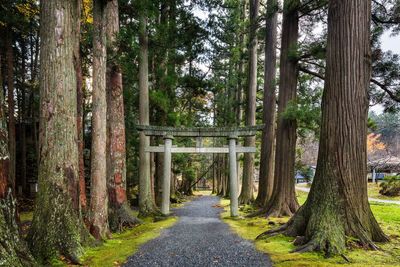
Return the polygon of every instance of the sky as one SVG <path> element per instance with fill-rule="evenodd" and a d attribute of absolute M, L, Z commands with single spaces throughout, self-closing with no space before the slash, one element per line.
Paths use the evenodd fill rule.
<path fill-rule="evenodd" d="M 383 50 L 388 51 L 386 50 L 390 50 L 393 52 L 397 54 L 400 54 L 400 36 L 389 36 L 391 35 L 391 31 L 387 31 L 382 35 L 381 39 L 382 45 Z"/>
<path fill-rule="evenodd" d="M 381 46 L 383 51 L 387 51 L 391 50 L 393 53 L 400 54 L 400 35 L 395 36 L 391 36 L 391 31 L 386 31 L 381 37 Z M 378 104 L 370 108 L 370 110 L 378 114 L 382 114 L 384 110 L 383 106 Z"/>

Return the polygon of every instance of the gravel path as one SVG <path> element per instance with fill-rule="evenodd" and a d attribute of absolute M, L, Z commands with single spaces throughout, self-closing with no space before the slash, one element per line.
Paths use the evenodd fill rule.
<path fill-rule="evenodd" d="M 372 202 L 384 203 L 389 204 L 393 204 L 400 205 L 400 201 L 392 200 L 385 200 L 374 198 L 368 198 L 369 201 Z M 308 192 L 306 193 L 310 192 L 310 188 L 306 188 L 298 186 L 296 186 L 296 190 L 302 191 L 304 192 Z"/>
<path fill-rule="evenodd" d="M 142 246 L 137 253 L 130 257 L 125 266 L 177 266 L 181 267 L 208 266 L 272 266 L 268 256 L 260 252 L 256 251 L 252 243 L 241 238 L 232 232 L 227 224 L 224 223 L 220 218 L 221 209 L 212 206 L 219 204 L 219 198 L 212 196 L 202 196 L 188 203 L 182 208 L 175 210 L 175 214 L 179 217 L 179 221 L 173 226 L 163 231 L 159 237 L 150 241 Z"/>

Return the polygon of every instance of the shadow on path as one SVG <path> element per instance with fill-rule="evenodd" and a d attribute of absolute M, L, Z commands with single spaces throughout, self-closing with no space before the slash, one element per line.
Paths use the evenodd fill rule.
<path fill-rule="evenodd" d="M 221 209 L 212 206 L 219 204 L 219 198 L 214 196 L 202 196 L 188 203 L 182 208 L 175 210 L 175 215 L 179 217 L 179 221 L 172 227 L 164 230 L 158 238 L 152 240 L 140 247 L 137 253 L 130 257 L 124 266 L 177 266 L 181 267 L 188 266 L 272 266 L 268 256 L 256 250 L 252 243 L 239 237 L 231 231 L 228 225 L 223 222 L 220 218 Z"/>

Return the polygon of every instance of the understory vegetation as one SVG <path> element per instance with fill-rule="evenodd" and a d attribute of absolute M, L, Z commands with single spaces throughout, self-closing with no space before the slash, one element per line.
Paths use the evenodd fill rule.
<path fill-rule="evenodd" d="M 385 177 L 385 179 L 383 183 L 381 183 L 379 193 L 382 195 L 392 197 L 396 197 L 394 196 L 400 197 L 400 176 L 388 176 L 390 177 Z"/>

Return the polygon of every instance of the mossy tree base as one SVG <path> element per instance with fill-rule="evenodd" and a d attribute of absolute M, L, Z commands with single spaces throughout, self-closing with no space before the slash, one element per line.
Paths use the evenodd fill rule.
<path fill-rule="evenodd" d="M 79 264 L 79 258 L 83 252 L 82 244 L 89 234 L 82 234 L 86 232 L 83 223 L 75 210 L 73 210 L 69 196 L 61 192 L 56 192 L 62 190 L 50 190 L 50 188 L 42 187 L 40 189 L 41 193 L 38 198 L 31 229 L 28 235 L 28 241 L 32 254 L 41 262 L 47 262 L 61 255 L 65 256 L 68 260 L 75 264 Z"/>
<path fill-rule="evenodd" d="M 254 201 L 254 197 L 253 197 L 246 195 L 242 194 L 239 196 L 239 200 L 238 200 L 240 205 L 245 205 L 252 204 Z"/>
<path fill-rule="evenodd" d="M 110 209 L 109 212 L 109 220 L 110 230 L 113 232 L 120 232 L 125 228 L 131 228 L 139 224 L 141 224 L 141 221 L 132 214 L 132 210 L 128 207 L 127 203 L 122 204 L 119 208 Z"/>
<path fill-rule="evenodd" d="M 15 201 L 12 196 L 11 191 L 7 198 L 0 200 L 0 266 L 11 266 L 15 267 L 24 266 L 34 266 L 36 265 L 35 261 L 31 255 L 28 248 L 25 243 L 20 237 L 18 226 L 16 220 L 16 208 Z"/>
<path fill-rule="evenodd" d="M 162 214 L 153 201 L 149 198 L 139 204 L 139 213 L 138 217 L 141 218 L 158 216 L 162 215 Z"/>
<path fill-rule="evenodd" d="M 262 211 L 265 216 L 268 217 L 273 217 L 292 216 L 298 210 L 299 206 L 297 199 L 294 192 L 291 192 L 287 194 L 277 194 L 271 199 L 267 205 L 267 207 Z"/>
<path fill-rule="evenodd" d="M 323 183 L 317 176 L 312 188 L 307 201 L 287 223 L 279 228 L 267 231 L 258 236 L 257 239 L 264 237 L 273 236 L 279 234 L 283 234 L 292 237 L 296 237 L 295 244 L 299 246 L 293 252 L 300 252 L 319 251 L 324 252 L 327 257 L 333 255 L 342 254 L 345 250 L 349 240 L 358 243 L 360 246 L 371 249 L 377 249 L 375 242 L 384 242 L 388 241 L 387 236 L 381 230 L 370 209 L 367 199 L 360 200 L 361 206 L 355 206 L 351 204 L 352 196 L 346 196 L 335 184 L 331 178 L 331 184 Z M 328 191 L 322 191 L 325 187 Z"/>

